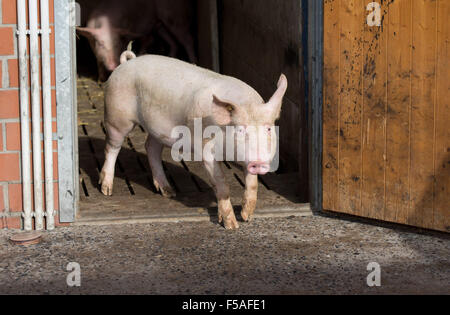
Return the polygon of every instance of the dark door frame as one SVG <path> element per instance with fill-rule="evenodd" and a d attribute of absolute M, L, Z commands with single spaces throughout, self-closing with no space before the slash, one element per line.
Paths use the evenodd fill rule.
<path fill-rule="evenodd" d="M 78 205 L 78 162 L 76 122 L 76 82 L 75 77 L 76 69 L 74 52 L 75 48 L 75 33 L 74 26 L 69 22 L 74 15 L 72 4 L 74 0 L 55 1 L 56 65 L 56 78 L 58 137 L 59 196 L 60 222 L 74 222 Z M 323 98 L 322 94 L 323 80 L 323 0 L 301 0 L 302 4 L 304 20 L 303 24 L 306 29 L 306 35 L 303 39 L 303 44 L 307 46 L 304 52 L 305 61 L 306 93 L 306 99 L 308 120 L 309 146 L 309 197 L 312 210 L 322 211 L 322 104 Z M 213 27 L 217 27 L 217 23 L 212 18 L 211 22 Z M 218 45 L 216 41 L 214 45 L 216 50 Z M 215 54 L 214 59 L 218 58 Z"/>
<path fill-rule="evenodd" d="M 308 124 L 309 136 L 309 180 L 311 209 L 317 211 L 322 211 L 322 151 L 323 141 L 322 134 L 323 82 L 323 32 L 324 28 L 323 11 L 323 0 L 304 0 L 303 3 L 306 7 L 306 20 L 304 24 L 307 28 L 307 66 L 306 70 L 307 86 L 306 90 L 307 92 Z"/>

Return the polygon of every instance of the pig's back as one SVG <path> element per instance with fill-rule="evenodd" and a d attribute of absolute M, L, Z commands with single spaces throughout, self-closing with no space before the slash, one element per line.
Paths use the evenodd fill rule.
<path fill-rule="evenodd" d="M 186 85 L 192 90 L 192 88 L 209 85 L 221 77 L 221 75 L 206 69 L 188 63 L 180 60 L 168 57 L 156 55 L 146 55 L 131 60 L 121 66 L 120 72 L 127 72 L 131 70 L 136 74 L 134 79 L 142 83 L 150 84 L 153 86 L 158 85 L 161 89 L 166 88 L 172 89 L 175 87 L 180 88 Z M 166 84 L 171 85 L 166 87 Z"/>
<path fill-rule="evenodd" d="M 211 87 L 219 81 L 228 79 L 227 77 L 208 70 L 177 59 L 156 55 L 146 55 L 128 61 L 117 68 L 113 73 L 108 81 L 107 85 L 113 87 L 113 89 L 119 88 L 134 91 L 141 101 L 149 102 L 156 101 L 163 101 L 170 105 L 178 108 L 183 107 L 195 97 L 195 93 L 205 88 Z M 153 104 L 145 104 L 150 106 Z"/>
<path fill-rule="evenodd" d="M 111 115 L 125 115 L 128 119 L 148 127 L 147 129 L 159 134 L 169 134 L 173 126 L 186 124 L 186 113 L 195 102 L 196 95 L 206 88 L 210 88 L 225 77 L 219 74 L 173 58 L 155 55 L 146 55 L 128 61 L 117 68 L 110 77 L 105 86 L 106 108 Z M 117 114 L 113 114 L 116 110 Z"/>

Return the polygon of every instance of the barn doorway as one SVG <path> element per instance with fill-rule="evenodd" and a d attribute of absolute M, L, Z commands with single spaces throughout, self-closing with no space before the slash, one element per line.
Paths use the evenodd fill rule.
<path fill-rule="evenodd" d="M 280 121 L 280 171 L 259 178 L 259 190 L 256 216 L 278 216 L 307 215 L 311 213 L 309 202 L 308 130 L 304 65 L 306 53 L 302 47 L 305 10 L 301 1 L 267 1 L 267 9 L 254 13 L 252 1 L 217 1 L 200 0 L 191 2 L 193 15 L 190 31 L 194 39 L 198 65 L 241 79 L 251 85 L 267 100 L 276 88 L 276 80 L 281 72 L 287 75 L 290 85 Z M 117 161 L 113 197 L 106 197 L 100 192 L 98 183 L 100 171 L 104 163 L 105 129 L 103 124 L 104 98 L 102 84 L 99 78 L 95 56 L 87 39 L 78 34 L 76 42 L 77 76 L 76 80 L 77 116 L 76 136 L 78 140 L 79 205 L 75 218 L 76 224 L 94 224 L 131 222 L 144 222 L 176 220 L 213 220 L 217 212 L 216 199 L 202 164 L 193 162 L 173 162 L 168 148 L 163 153 L 163 162 L 166 175 L 178 195 L 170 200 L 162 196 L 154 186 L 144 147 L 146 136 L 143 128 L 139 126 L 127 137 Z M 244 189 L 243 169 L 238 164 L 224 162 L 223 166 L 231 192 L 231 199 L 237 213 L 239 213 Z M 162 37 L 156 35 L 152 45 L 147 52 L 168 55 L 170 48 Z M 175 57 L 186 60 L 189 54 L 181 47 Z M 138 50 L 143 44 L 137 39 L 132 46 Z M 263 21 L 273 21 L 263 29 Z M 89 1 L 91 6 L 97 1 Z"/>

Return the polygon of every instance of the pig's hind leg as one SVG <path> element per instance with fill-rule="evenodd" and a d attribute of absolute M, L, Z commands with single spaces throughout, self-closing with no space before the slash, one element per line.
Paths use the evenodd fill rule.
<path fill-rule="evenodd" d="M 115 170 L 115 166 L 118 155 L 120 151 L 125 138 L 133 129 L 135 125 L 131 122 L 122 123 L 120 128 L 116 127 L 107 121 L 105 121 L 106 133 L 105 160 L 104 165 L 100 174 L 99 184 L 101 185 L 101 190 L 103 194 L 107 196 L 111 196 L 113 192 L 113 183 Z"/>
<path fill-rule="evenodd" d="M 171 186 L 168 181 L 163 168 L 161 155 L 162 155 L 163 146 L 158 140 L 153 137 L 149 135 L 145 145 L 147 153 L 149 164 L 152 171 L 154 187 L 159 191 L 160 191 L 163 196 L 168 198 L 172 198 L 176 196 L 176 192 Z"/>

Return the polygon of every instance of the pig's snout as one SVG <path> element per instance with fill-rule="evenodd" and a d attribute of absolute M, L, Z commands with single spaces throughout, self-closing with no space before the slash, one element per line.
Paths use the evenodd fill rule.
<path fill-rule="evenodd" d="M 112 72 L 120 65 L 116 62 L 114 61 L 110 61 L 106 63 L 105 62 L 105 66 L 107 70 L 107 71 Z"/>
<path fill-rule="evenodd" d="M 263 175 L 267 174 L 270 170 L 270 166 L 268 163 L 264 162 L 250 162 L 247 167 L 248 172 L 253 175 Z"/>

